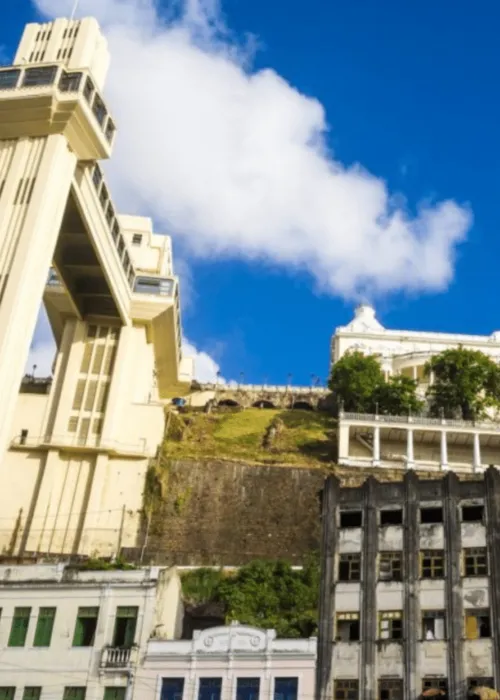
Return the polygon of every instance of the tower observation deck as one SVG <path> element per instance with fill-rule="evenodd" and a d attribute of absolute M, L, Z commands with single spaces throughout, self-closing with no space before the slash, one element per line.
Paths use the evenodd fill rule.
<path fill-rule="evenodd" d="M 0 472 L 12 473 L 20 461 L 36 466 L 29 475 L 24 473 L 0 506 L 17 518 L 22 510 L 21 535 L 15 551 L 81 550 L 89 526 L 85 511 L 100 498 L 99 492 L 122 459 L 139 459 L 141 474 L 163 435 L 163 400 L 188 390 L 192 373 L 191 361 L 182 357 L 179 284 L 173 270 L 170 237 L 154 234 L 150 219 L 119 215 L 98 161 L 111 157 L 117 127 L 102 94 L 109 62 L 108 46 L 94 18 L 27 25 L 11 66 L 0 68 L 0 392 L 3 408 L 0 426 Z M 43 401 L 18 393 L 42 299 L 58 346 L 52 386 Z M 74 460 L 84 469 L 67 492 L 61 491 L 60 477 Z M 71 503 L 78 536 L 71 535 L 58 516 L 62 502 Z M 38 539 L 28 521 L 43 515 L 45 526 Z M 127 495 L 132 487 L 124 482 L 122 504 L 128 506 Z"/>

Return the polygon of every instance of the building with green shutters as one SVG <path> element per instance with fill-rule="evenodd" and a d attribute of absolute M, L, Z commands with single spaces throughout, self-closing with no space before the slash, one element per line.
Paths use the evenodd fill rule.
<path fill-rule="evenodd" d="M 0 566 L 0 646 L 2 657 L 0 665 L 0 700 L 44 700 L 48 698 L 62 700 L 131 700 L 138 667 L 143 663 L 148 639 L 175 639 L 181 636 L 183 612 L 180 580 L 176 570 L 156 567 L 126 570 L 114 569 L 103 570 L 79 569 L 61 564 Z"/>

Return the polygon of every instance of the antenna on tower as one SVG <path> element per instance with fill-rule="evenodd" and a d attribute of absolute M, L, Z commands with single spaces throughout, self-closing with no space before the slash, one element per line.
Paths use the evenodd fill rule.
<path fill-rule="evenodd" d="M 79 0 L 75 0 L 72 12 L 70 17 L 70 21 L 73 21 L 79 4 Z"/>

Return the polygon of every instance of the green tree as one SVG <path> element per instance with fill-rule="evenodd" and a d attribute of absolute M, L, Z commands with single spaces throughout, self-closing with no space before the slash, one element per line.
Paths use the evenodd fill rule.
<path fill-rule="evenodd" d="M 329 385 L 332 392 L 334 405 L 338 406 L 342 403 L 345 411 L 368 413 L 374 411 L 374 392 L 384 381 L 384 376 L 379 362 L 374 355 L 365 355 L 359 351 L 345 353 L 335 364 L 332 369 Z"/>
<path fill-rule="evenodd" d="M 459 347 L 444 351 L 430 359 L 425 368 L 426 374 L 434 373 L 434 381 L 427 391 L 431 413 L 436 416 L 443 415 L 448 418 L 462 418 L 466 420 L 472 420 L 485 417 L 487 408 L 500 408 L 500 369 L 494 361 L 482 352 Z"/>
<path fill-rule="evenodd" d="M 414 380 L 404 375 L 395 375 L 390 377 L 387 382 L 383 382 L 375 389 L 372 397 L 380 413 L 392 415 L 403 415 L 419 413 L 423 409 L 424 402 L 418 399 L 416 394 L 417 382 Z"/>
<path fill-rule="evenodd" d="M 346 354 L 336 362 L 333 368 L 329 384 L 333 397 L 333 403 L 336 408 L 342 402 L 345 411 L 372 413 L 377 409 L 381 413 L 395 415 L 419 412 L 424 404 L 417 398 L 416 391 L 417 383 L 408 377 L 401 375 L 391 377 L 386 382 L 379 361 L 375 356 L 365 355 L 357 350 Z"/>
<path fill-rule="evenodd" d="M 205 603 L 211 601 L 223 603 L 227 623 L 236 619 L 242 624 L 246 624 L 265 629 L 275 628 L 279 637 L 307 637 L 316 633 L 320 575 L 318 556 L 310 556 L 302 570 L 293 570 L 290 564 L 284 561 L 265 561 L 257 560 L 243 566 L 233 575 L 228 575 L 220 570 L 199 569 L 182 576 L 183 593 L 185 600 L 194 603 Z"/>
<path fill-rule="evenodd" d="M 279 637 L 308 637 L 316 633 L 319 586 L 319 566 L 316 559 L 311 559 L 301 571 L 294 571 L 286 561 L 255 561 L 240 568 L 235 576 L 223 579 L 218 590 L 218 598 L 226 603 L 226 618 L 228 622 L 234 620 L 265 629 L 275 628 Z"/>

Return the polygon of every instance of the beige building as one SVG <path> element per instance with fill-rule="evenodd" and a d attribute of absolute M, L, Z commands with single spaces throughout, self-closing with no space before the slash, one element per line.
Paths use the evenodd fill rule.
<path fill-rule="evenodd" d="M 0 427 L 0 478 L 10 486 L 0 494 L 0 552 L 13 554 L 34 552 L 111 554 L 136 543 L 146 470 L 162 439 L 164 430 L 164 402 L 189 390 L 193 363 L 182 355 L 178 277 L 174 276 L 170 238 L 154 233 L 150 219 L 118 214 L 98 161 L 110 157 L 117 129 L 102 94 L 110 57 L 105 40 L 94 18 L 75 21 L 63 19 L 26 27 L 12 66 L 0 68 L 0 391 L 3 409 Z M 52 385 L 26 380 L 19 390 L 41 300 L 45 305 L 57 345 Z"/>
<path fill-rule="evenodd" d="M 277 639 L 274 630 L 263 630 L 234 623 L 229 626 L 212 628 L 194 633 L 192 640 L 152 640 L 148 643 L 143 667 L 134 687 L 134 698 L 140 700 L 312 700 L 314 693 L 316 650 L 316 639 Z"/>
<path fill-rule="evenodd" d="M 172 639 L 180 636 L 182 627 L 182 608 L 180 579 L 174 569 L 149 568 L 124 571 L 105 571 L 79 570 L 61 564 L 29 566 L 0 566 L 0 646 L 2 660 L 0 664 L 0 694 L 4 700 L 131 700 L 149 637 Z"/>

